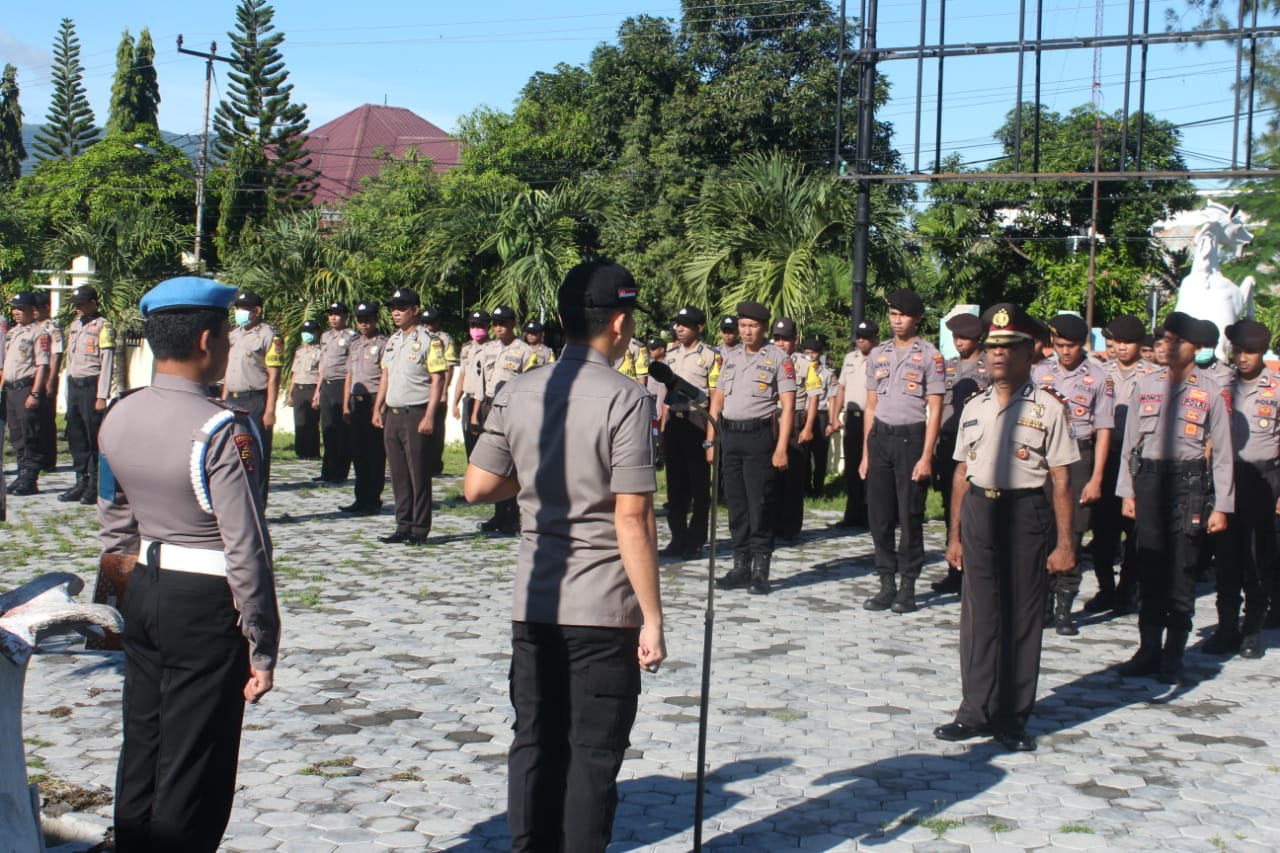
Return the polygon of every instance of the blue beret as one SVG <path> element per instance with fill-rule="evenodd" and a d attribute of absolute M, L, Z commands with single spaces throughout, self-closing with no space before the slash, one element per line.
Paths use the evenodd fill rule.
<path fill-rule="evenodd" d="M 216 309 L 226 311 L 236 298 L 237 288 L 221 284 L 211 279 L 192 276 L 183 276 L 161 282 L 144 295 L 139 306 L 143 316 L 168 311 L 200 309 Z"/>

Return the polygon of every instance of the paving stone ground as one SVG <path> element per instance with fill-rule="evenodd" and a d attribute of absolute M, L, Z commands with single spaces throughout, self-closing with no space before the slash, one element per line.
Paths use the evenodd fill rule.
<path fill-rule="evenodd" d="M 828 531 L 829 515 L 810 513 L 802 541 L 779 548 L 774 593 L 766 598 L 737 593 L 716 595 L 703 845 L 712 850 L 907 851 L 1087 850 L 1260 851 L 1280 849 L 1280 746 L 1276 746 L 1280 649 L 1254 661 L 1188 654 L 1189 685 L 1173 690 L 1148 679 L 1121 680 L 1106 668 L 1132 654 L 1135 618 L 1086 618 L 1079 638 L 1046 634 L 1038 705 L 1030 726 L 1041 746 L 1034 754 L 1010 754 L 994 743 L 944 744 L 931 737 L 932 727 L 950 720 L 958 701 L 958 597 L 925 595 L 916 614 L 870 613 L 860 603 L 876 590 L 870 538 Z M 512 718 L 507 694 L 510 588 L 516 540 L 475 534 L 488 509 L 462 505 L 457 477 L 438 479 L 435 526 L 430 547 L 384 546 L 375 539 L 393 529 L 388 508 L 377 518 L 350 518 L 335 511 L 351 490 L 310 486 L 314 463 L 277 464 L 269 511 L 284 618 L 283 648 L 274 692 L 246 712 L 238 791 L 224 849 L 246 851 L 504 850 L 505 760 Z M 693 846 L 697 722 L 707 564 L 666 562 L 662 568 L 670 659 L 658 675 L 646 676 L 630 755 L 623 767 L 613 850 L 684 851 Z M 116 653 L 85 653 L 66 641 L 62 650 L 34 657 L 27 680 L 25 735 L 39 771 L 74 784 L 113 786 L 120 731 L 121 660 Z M 97 552 L 92 508 L 55 501 L 69 474 L 45 476 L 40 496 L 11 499 L 9 528 L 0 528 L 0 590 L 50 570 L 74 570 L 91 586 Z M 942 574 L 942 527 L 928 529 L 926 581 Z M 1195 644 L 1216 621 L 1207 586 L 1198 602 Z M 88 818 L 106 826 L 109 805 Z M 1280 646 L 1280 632 L 1267 632 L 1268 645 Z"/>

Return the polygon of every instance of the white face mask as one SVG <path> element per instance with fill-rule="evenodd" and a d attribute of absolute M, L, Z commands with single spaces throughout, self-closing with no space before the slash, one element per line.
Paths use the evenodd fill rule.
<path fill-rule="evenodd" d="M 311 332 L 304 332 L 300 334 L 304 343 L 309 344 L 314 343 L 315 339 L 315 334 Z"/>
<path fill-rule="evenodd" d="M 250 311 L 245 309 L 237 308 L 234 312 L 234 320 L 237 326 L 242 328 L 248 326 L 250 319 Z"/>

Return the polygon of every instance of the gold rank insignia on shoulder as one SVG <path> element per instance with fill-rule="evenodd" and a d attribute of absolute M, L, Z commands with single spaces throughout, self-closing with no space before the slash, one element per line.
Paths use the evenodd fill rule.
<path fill-rule="evenodd" d="M 1043 417 L 1045 410 L 1045 405 L 1037 403 L 1033 407 L 1033 411 L 1036 418 Z"/>

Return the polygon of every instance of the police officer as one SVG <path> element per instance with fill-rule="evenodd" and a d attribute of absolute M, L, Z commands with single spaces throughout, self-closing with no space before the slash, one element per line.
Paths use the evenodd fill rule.
<path fill-rule="evenodd" d="M 629 344 L 625 353 L 617 360 L 616 369 L 624 375 L 635 380 L 643 387 L 647 387 L 648 381 L 648 369 L 649 361 L 647 348 L 640 340 L 633 338 Z"/>
<path fill-rule="evenodd" d="M 237 295 L 234 305 L 235 326 L 230 333 L 231 350 L 223 385 L 222 398 L 248 411 L 259 430 L 263 446 L 262 475 L 260 479 L 265 505 L 269 488 L 271 452 L 283 355 L 283 341 L 270 325 L 262 320 L 262 298 L 254 292 L 242 291 Z"/>
<path fill-rule="evenodd" d="M 51 340 L 45 328 L 35 320 L 36 301 L 33 292 L 21 292 L 13 296 L 9 303 L 15 323 L 8 333 L 2 378 L 10 440 L 17 463 L 18 475 L 6 490 L 8 494 L 23 496 L 38 493 L 38 478 L 42 468 L 40 405 L 45 396 L 51 361 Z"/>
<path fill-rule="evenodd" d="M 651 396 L 610 368 L 635 333 L 636 285 L 629 271 L 612 263 L 592 261 L 571 269 L 559 291 L 558 310 L 568 341 L 558 364 L 517 376 L 499 390 L 465 476 L 464 492 L 469 502 L 517 496 L 526 523 L 516 573 L 509 690 L 516 717 L 509 759 L 508 819 L 513 852 L 558 850 L 603 853 L 609 843 L 617 801 L 616 781 L 636 712 L 642 670 L 655 671 L 666 656 L 658 575 L 653 500 L 656 485 L 651 428 L 654 412 Z"/>
<path fill-rule="evenodd" d="M 124 397 L 105 414 L 100 435 L 102 469 L 98 507 L 103 561 L 136 562 L 123 598 L 124 698 L 123 739 L 115 795 L 115 842 L 118 850 L 151 853 L 179 850 L 210 853 L 217 849 L 232 809 L 244 702 L 255 703 L 272 688 L 279 644 L 280 624 L 272 568 L 272 549 L 263 504 L 264 452 L 254 422 L 240 409 L 207 397 L 207 386 L 224 373 L 230 347 L 226 313 L 236 291 L 205 279 L 186 277 L 161 282 L 141 299 L 145 334 L 157 361 L 153 384 Z"/>
<path fill-rule="evenodd" d="M 434 307 L 424 307 L 420 315 L 420 321 L 441 343 L 444 348 L 444 356 L 447 367 L 445 378 L 444 392 L 447 396 L 447 390 L 459 365 L 458 350 L 452 337 L 441 328 L 442 313 Z M 441 396 L 441 403 L 436 410 L 436 421 L 431 437 L 431 472 L 434 476 L 444 472 L 444 453 L 448 408 L 444 403 L 445 397 Z"/>
<path fill-rule="evenodd" d="M 1045 593 L 1045 570 L 1058 575 L 1075 565 L 1067 467 L 1079 457 L 1065 409 L 1051 392 L 1038 388 L 1031 373 L 1035 331 L 1030 319 L 1016 305 L 995 304 L 984 314 L 986 362 L 993 384 L 963 407 L 954 454 L 956 462 L 947 560 L 963 570 L 960 635 L 962 701 L 953 722 L 934 729 L 937 739 L 956 741 L 992 734 L 1010 751 L 1032 751 L 1037 745 L 1025 728 L 1035 700 L 1041 648 L 1041 611 Z M 1052 484 L 1052 508 L 1045 490 L 1046 480 Z"/>
<path fill-rule="evenodd" d="M 443 342 L 418 322 L 420 302 L 418 294 L 411 289 L 397 289 L 388 301 L 396 329 L 385 345 L 382 362 L 382 374 L 371 421 L 373 426 L 382 428 L 395 501 L 396 528 L 393 534 L 379 538 L 384 544 L 425 545 L 432 521 L 431 436 L 436 424 L 436 409 L 442 404 L 447 367 Z"/>
<path fill-rule="evenodd" d="M 835 386 L 835 372 L 823 361 L 823 344 L 816 338 L 808 338 L 801 342 L 802 353 L 815 367 L 818 379 L 818 387 L 812 394 L 817 410 L 813 432 L 814 437 L 807 449 L 810 478 L 806 493 L 809 497 L 820 498 L 824 490 L 829 463 L 830 425 L 829 409 Z"/>
<path fill-rule="evenodd" d="M 346 401 L 344 396 L 348 369 L 349 348 L 358 333 L 347 325 L 348 307 L 344 302 L 336 301 L 327 308 L 328 329 L 319 337 L 322 356 L 319 372 L 319 381 L 314 403 L 319 412 L 323 443 L 323 457 L 318 482 L 337 484 L 345 482 L 350 472 L 353 449 L 352 429 L 342 416 Z"/>
<path fill-rule="evenodd" d="M 1070 488 L 1073 510 L 1072 529 L 1075 535 L 1074 548 L 1079 551 L 1083 535 L 1090 525 L 1090 507 L 1100 499 L 1114 424 L 1115 391 L 1111 377 L 1101 365 L 1086 356 L 1085 343 L 1089 336 L 1088 324 L 1075 314 L 1059 314 L 1049 321 L 1057 359 L 1043 362 L 1036 368 L 1035 379 L 1043 387 L 1054 392 L 1065 401 L 1081 458 L 1070 466 Z M 1071 612 L 1073 601 L 1078 593 L 1081 575 L 1078 565 L 1073 570 L 1050 577 L 1049 593 L 1052 597 L 1046 608 L 1059 635 L 1071 636 L 1078 634 Z"/>
<path fill-rule="evenodd" d="M 295 349 L 290 372 L 290 382 L 285 395 L 293 410 L 296 455 L 301 459 L 315 459 L 320 457 L 320 429 L 319 414 L 314 404 L 319 390 L 320 365 L 322 360 L 322 349 L 316 342 L 320 332 L 320 325 L 315 320 L 305 320 L 300 329 L 301 343 Z"/>
<path fill-rule="evenodd" d="M 913 291 L 901 289 L 886 297 L 893 337 L 872 351 L 868 360 L 868 390 L 864 429 L 865 447 L 859 473 L 866 480 L 869 525 L 875 547 L 875 563 L 880 582 L 879 593 L 863 602 L 866 609 L 905 613 L 915 611 L 915 583 L 923 564 L 923 516 L 932 467 L 933 450 L 939 430 L 945 375 L 945 361 L 937 349 L 916 334 L 924 312 L 923 300 Z M 896 549 L 894 538 L 895 522 L 901 526 L 901 541 Z M 901 575 L 901 585 L 895 585 L 895 574 Z"/>
<path fill-rule="evenodd" d="M 533 351 L 533 361 L 529 364 L 531 368 L 553 363 L 555 358 L 551 348 L 544 343 L 545 327 L 541 322 L 532 320 L 526 323 L 523 329 L 523 335 L 525 342 Z"/>
<path fill-rule="evenodd" d="M 663 406 L 661 444 L 667 472 L 668 522 L 672 540 L 660 551 L 661 555 L 695 559 L 701 555 L 709 532 L 710 470 L 706 449 L 713 446 L 714 428 L 701 413 L 696 411 L 677 411 Z M 706 394 L 711 389 L 710 378 L 715 367 L 717 352 L 701 339 L 706 319 L 702 310 L 694 306 L 685 306 L 673 318 L 676 340 L 664 359 L 674 374 Z M 655 381 L 653 389 L 664 395 L 665 387 Z"/>
<path fill-rule="evenodd" d="M 873 320 L 862 320 L 854 327 L 853 347 L 843 360 L 835 399 L 832 406 L 833 428 L 842 430 L 842 450 L 846 499 L 843 517 L 837 526 L 848 528 L 867 528 L 867 515 L 864 479 L 859 473 L 864 449 L 864 416 L 867 394 L 867 356 L 878 342 L 879 328 Z"/>
<path fill-rule="evenodd" d="M 740 346 L 741 342 L 738 329 L 738 318 L 734 315 L 723 315 L 720 320 L 719 326 L 720 332 L 720 344 L 719 351 L 722 356 L 727 355 L 728 351 Z"/>
<path fill-rule="evenodd" d="M 1140 645 L 1132 659 L 1117 668 L 1125 676 L 1156 674 L 1161 682 L 1175 684 L 1182 680 L 1184 647 L 1191 632 L 1197 550 L 1201 537 L 1227 529 L 1227 514 L 1235 510 L 1232 441 L 1228 397 L 1231 390 L 1221 388 L 1194 365 L 1195 350 L 1212 344 L 1202 323 L 1176 310 L 1164 321 L 1167 366 L 1140 378 L 1129 403 L 1122 455 L 1125 462 L 1116 481 L 1125 516 L 1136 519 L 1141 596 L 1138 621 Z M 1206 456 L 1212 442 L 1211 466 Z"/>
<path fill-rule="evenodd" d="M 363 301 L 354 306 L 357 336 L 349 345 L 344 390 L 343 420 L 348 422 L 351 430 L 354 471 L 354 500 L 351 504 L 340 507 L 341 511 L 359 515 L 375 515 L 379 513 L 386 475 L 386 452 L 384 430 L 373 422 L 374 405 L 381 387 L 383 355 L 387 340 L 378 327 L 378 305 Z"/>
<path fill-rule="evenodd" d="M 114 376 L 115 333 L 110 323 L 99 312 L 98 292 L 88 285 L 75 288 L 70 297 L 77 316 L 70 325 L 66 341 L 67 397 L 66 434 L 76 476 L 75 485 L 60 495 L 58 500 L 66 502 L 78 501 L 92 506 L 97 501 L 98 432 L 103 412 L 112 396 Z"/>
<path fill-rule="evenodd" d="M 1112 611 L 1122 615 L 1137 612 L 1137 579 L 1136 542 L 1132 520 L 1121 514 L 1121 500 L 1115 493 L 1116 482 L 1122 464 L 1121 451 L 1128 413 L 1128 403 L 1139 379 L 1156 368 L 1142 356 L 1145 338 L 1149 337 L 1141 320 L 1134 315 L 1117 315 L 1102 331 L 1110 343 L 1112 355 L 1106 367 L 1115 391 L 1114 426 L 1104 475 L 1101 498 L 1093 507 L 1091 514 L 1093 533 L 1091 553 L 1099 591 L 1082 606 L 1089 613 Z M 1119 586 L 1116 581 L 1114 566 L 1122 534 L 1124 541 Z"/>
<path fill-rule="evenodd" d="M 935 451 L 934 486 L 939 491 L 943 504 L 944 524 L 949 532 L 951 521 L 951 497 L 956 465 L 954 453 L 960 413 L 968 399 L 988 387 L 990 380 L 982 350 L 981 339 L 984 329 L 978 316 L 966 312 L 952 316 L 945 321 L 958 354 L 946 361 L 944 386 L 945 390 L 939 436 Z M 956 566 L 949 565 L 947 576 L 931 584 L 932 590 L 942 593 L 959 593 L 962 586 L 962 575 Z"/>
<path fill-rule="evenodd" d="M 1245 318 L 1227 327 L 1226 336 L 1233 346 L 1236 370 L 1231 387 L 1231 424 L 1237 509 L 1230 519 L 1217 567 L 1217 596 L 1218 628 L 1203 650 L 1212 654 L 1229 654 L 1238 651 L 1243 658 L 1262 657 L 1261 631 L 1269 603 L 1276 552 L 1276 517 L 1280 510 L 1280 386 L 1280 380 L 1265 367 L 1264 356 L 1271 344 L 1271 332 L 1265 325 Z M 1239 621 L 1242 592 L 1245 605 L 1243 627 Z"/>
<path fill-rule="evenodd" d="M 46 289 L 33 292 L 36 302 L 35 323 L 42 325 L 50 340 L 50 368 L 46 376 L 43 392 L 38 410 L 40 420 L 39 451 L 42 472 L 53 472 L 57 466 L 57 432 L 56 421 L 57 399 L 60 387 L 60 376 L 65 349 L 65 338 L 62 328 L 50 314 L 50 293 Z"/>
<path fill-rule="evenodd" d="M 453 397 L 453 417 L 460 420 L 463 429 L 464 447 L 468 459 L 480 433 L 480 424 L 472 418 L 473 409 L 482 404 L 484 393 L 483 356 L 488 339 L 488 330 L 491 318 L 484 310 L 476 310 L 468 316 L 468 340 L 463 343 L 459 355 L 459 380 L 456 384 Z"/>
<path fill-rule="evenodd" d="M 534 358 L 534 353 L 531 347 L 515 335 L 516 316 L 512 307 L 499 305 L 493 309 L 491 316 L 494 339 L 485 346 L 483 357 L 483 404 L 472 412 L 476 427 L 482 426 L 497 392 L 505 382 L 528 369 Z M 495 502 L 495 516 L 479 525 L 481 531 L 515 535 L 519 530 L 519 510 L 515 498 Z"/>
<path fill-rule="evenodd" d="M 797 349 L 798 332 L 794 319 L 783 317 L 774 322 L 772 329 L 774 345 L 783 351 L 791 361 L 796 379 L 795 418 L 791 436 L 788 442 L 788 466 L 778 475 L 778 497 L 779 519 L 777 527 L 778 536 L 785 540 L 792 540 L 799 536 L 803 528 L 804 504 L 809 477 L 809 447 L 814 440 L 817 415 L 820 404 L 816 399 L 821 389 L 821 381 L 815 361 Z"/>
<path fill-rule="evenodd" d="M 768 594 L 777 515 L 778 474 L 788 467 L 788 445 L 794 428 L 797 379 L 792 361 L 783 351 L 765 340 L 770 328 L 769 310 L 759 302 L 743 301 L 736 306 L 742 344 L 724 355 L 720 375 L 710 397 L 710 415 L 722 419 L 721 460 L 733 551 L 733 567 L 715 583 L 722 589 L 748 588 L 752 594 Z M 707 448 L 707 461 L 713 460 L 714 448 Z"/>

